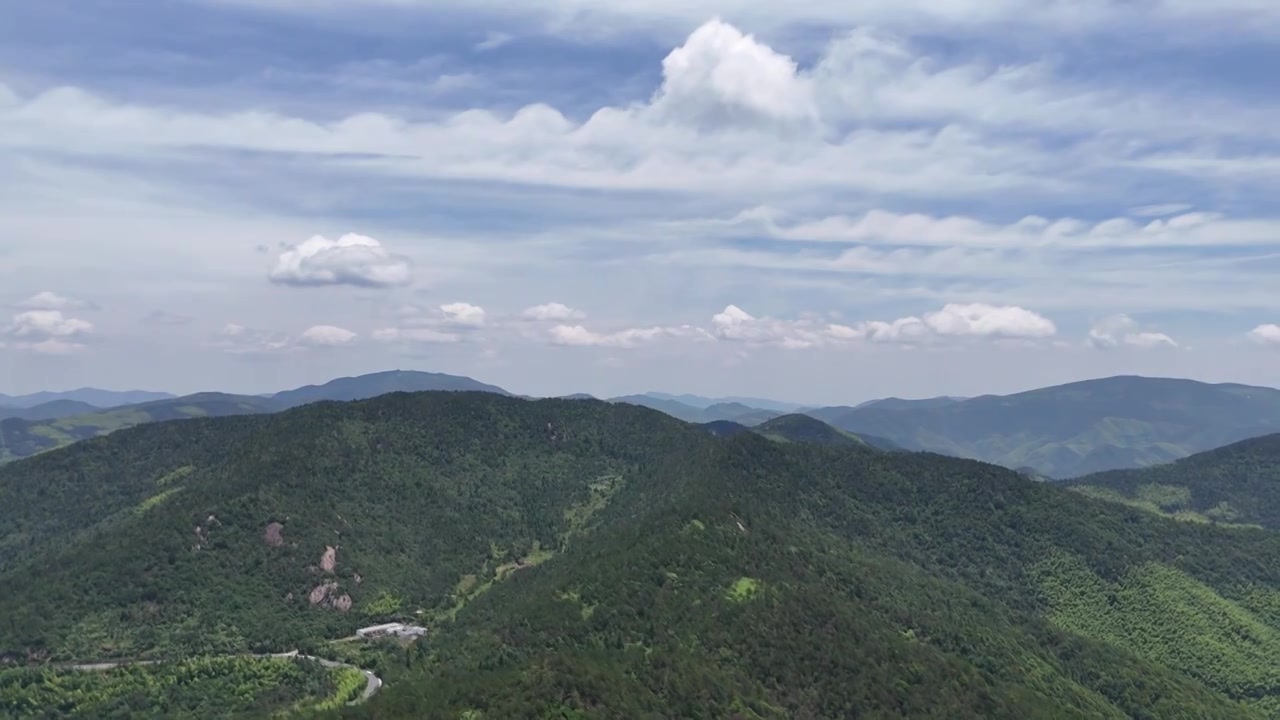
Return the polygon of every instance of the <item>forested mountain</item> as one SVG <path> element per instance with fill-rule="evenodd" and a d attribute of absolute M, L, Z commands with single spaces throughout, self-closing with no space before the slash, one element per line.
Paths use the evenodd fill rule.
<path fill-rule="evenodd" d="M 321 385 L 313 385 L 275 394 L 272 398 L 274 406 L 281 410 L 313 402 L 329 400 L 346 401 L 365 399 L 394 392 L 445 391 L 479 391 L 508 395 L 507 391 L 499 387 L 479 382 L 468 377 L 426 372 L 396 370 L 334 380 Z"/>
<path fill-rule="evenodd" d="M 508 394 L 504 389 L 464 377 L 416 371 L 391 371 L 349 378 L 341 378 L 319 386 L 308 386 L 267 396 L 255 396 L 218 393 L 202 393 L 181 397 L 168 396 L 164 399 L 102 410 L 92 409 L 83 413 L 56 414 L 46 421 L 36 418 L 0 420 L 0 462 L 8 461 L 137 425 L 168 420 L 276 412 L 318 401 L 345 401 L 368 398 L 392 392 L 441 391 L 478 391 Z M 7 416 L 0 409 L 0 419 Z"/>
<path fill-rule="evenodd" d="M 406 677 L 347 715 L 378 718 L 687 717 L 1280 718 L 1280 533 L 1178 522 L 1027 479 L 997 466 L 927 454 L 887 453 L 868 447 L 773 441 L 752 432 L 723 438 L 642 407 L 581 400 L 526 401 L 490 393 L 395 394 L 349 404 L 321 403 L 278 414 L 149 424 L 0 467 L 5 513 L 0 515 L 0 648 L 12 662 L 119 654 L 177 658 L 192 653 L 317 647 L 374 620 L 419 619 L 432 631 L 407 657 Z"/>
<path fill-rule="evenodd" d="M 984 396 L 937 406 L 878 402 L 859 408 L 824 408 L 807 413 L 844 430 L 884 437 L 906 448 L 978 459 L 1012 468 L 1028 467 L 1050 477 L 1067 478 L 1104 470 L 1146 466 L 1167 462 L 1244 439 L 1280 431 L 1280 390 L 1231 384 L 1214 385 L 1188 380 L 1133 377 L 1112 377 L 1035 390 L 1008 396 Z"/>
<path fill-rule="evenodd" d="M 650 392 L 643 394 L 656 399 L 676 401 L 682 404 L 696 408 L 705 409 L 714 405 L 737 404 L 759 409 L 775 411 L 781 413 L 790 413 L 800 410 L 803 406 L 798 404 L 761 398 L 735 396 L 716 398 L 690 394 L 682 394 L 676 395 L 659 392 Z"/>
<path fill-rule="evenodd" d="M 104 408 L 143 403 L 173 398 L 172 394 L 160 392 L 138 391 L 113 391 L 94 388 L 81 388 L 76 390 L 66 391 L 43 391 L 25 395 L 11 396 L 0 393 L 0 406 L 14 408 L 28 408 L 57 401 L 70 401 L 82 403 L 97 408 Z"/>
<path fill-rule="evenodd" d="M 755 426 L 752 430 L 768 438 L 788 442 L 801 442 L 832 446 L 865 446 L 869 443 L 857 435 L 836 428 L 812 417 L 800 414 L 790 414 L 773 419 Z"/>
<path fill-rule="evenodd" d="M 0 406 L 0 419 L 15 419 L 31 421 L 41 421 L 97 412 L 100 408 L 76 400 L 55 400 L 29 407 L 6 407 Z"/>
<path fill-rule="evenodd" d="M 1233 524 L 1253 524 L 1280 531 L 1280 433 L 1244 441 L 1189 457 L 1169 464 L 1140 469 L 1103 472 L 1068 481 L 1063 484 L 1085 493 L 1193 521 Z"/>
<path fill-rule="evenodd" d="M 720 402 L 704 406 L 692 406 L 676 400 L 658 397 L 654 394 L 613 397 L 609 402 L 630 404 L 654 409 L 676 418 L 692 423 L 703 424 L 720 421 L 729 421 L 749 426 L 756 425 L 784 414 L 783 412 L 749 406 L 739 402 Z"/>
<path fill-rule="evenodd" d="M 272 412 L 276 409 L 271 400 L 265 398 L 217 393 L 203 393 L 194 395 L 96 411 L 44 421 L 28 421 L 17 419 L 0 420 L 0 462 L 26 457 L 73 443 L 142 424 L 182 419 Z"/>

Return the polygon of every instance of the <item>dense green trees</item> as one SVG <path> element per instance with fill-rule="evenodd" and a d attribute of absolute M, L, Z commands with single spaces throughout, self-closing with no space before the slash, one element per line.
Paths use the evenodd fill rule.
<path fill-rule="evenodd" d="M 1248 440 L 1192 456 L 1173 463 L 1142 469 L 1104 472 L 1069 481 L 1067 485 L 1083 492 L 1186 520 L 1220 524 L 1255 524 L 1280 531 L 1280 433 Z"/>
<path fill-rule="evenodd" d="M 42 668 L 0 669 L 0 715 L 13 718 L 149 719 L 157 717 L 203 719 L 210 718 L 261 717 L 271 714 L 321 711 L 342 706 L 364 689 L 365 681 L 361 673 L 347 669 L 329 670 L 314 662 L 283 659 L 245 658 L 205 658 L 151 665 L 132 665 L 96 672 Z"/>
<path fill-rule="evenodd" d="M 431 636 L 407 649 L 368 654 L 387 675 L 387 690 L 366 706 L 330 711 L 359 717 L 592 718 L 743 717 L 1278 718 L 1280 687 L 1267 664 L 1280 655 L 1280 533 L 1178 522 L 1048 485 L 990 465 L 932 455 L 772 441 L 751 432 L 720 438 L 647 409 L 589 401 L 531 401 L 468 393 L 397 395 L 346 405 L 320 404 L 277 415 L 146 426 L 0 469 L 0 490 L 25 509 L 0 534 L 0 547 L 24 547 L 0 579 L 9 592 L 0 611 L 0 646 L 14 662 L 117 654 L 159 656 L 298 648 L 360 654 L 359 646 L 326 642 L 370 622 L 403 617 L 428 623 Z M 71 535 L 47 530 L 59 517 L 100 519 Z"/>

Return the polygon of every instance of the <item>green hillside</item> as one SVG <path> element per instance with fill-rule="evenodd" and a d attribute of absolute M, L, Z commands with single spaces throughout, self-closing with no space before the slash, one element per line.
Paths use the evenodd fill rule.
<path fill-rule="evenodd" d="M 204 393 L 180 398 L 168 399 L 40 421 L 13 419 L 0 420 L 0 462 L 23 458 L 86 439 L 108 434 L 118 430 L 144 424 L 172 420 L 270 412 L 276 410 L 269 399 L 251 396 L 230 395 L 219 393 Z"/>
<path fill-rule="evenodd" d="M 181 658 L 195 654 L 304 649 L 339 652 L 329 641 L 375 621 L 412 618 L 432 631 L 398 661 L 399 675 L 368 704 L 343 714 L 370 718 L 685 717 L 1280 718 L 1280 533 L 1178 522 L 1034 481 L 995 466 L 927 454 L 884 453 L 868 447 L 773 441 L 752 432 L 722 438 L 645 408 L 583 400 L 527 401 L 485 393 L 427 393 L 312 405 L 283 413 L 145 425 L 0 468 L 5 513 L 0 528 L 0 653 L 12 663 L 117 656 Z"/>
<path fill-rule="evenodd" d="M 929 402 L 874 403 L 858 408 L 824 408 L 806 413 L 845 430 L 887 438 L 903 447 L 977 459 L 1012 468 L 1031 468 L 1048 477 L 1067 478 L 1100 471 L 1160 464 L 1248 438 L 1280 431 L 1280 390 L 1229 384 L 1215 385 L 1186 380 L 1133 377 L 1116 377 L 1045 388 L 1007 396 L 987 396 L 940 404 Z"/>
<path fill-rule="evenodd" d="M 394 392 L 443 391 L 477 391 L 508 394 L 504 389 L 465 377 L 434 373 L 399 370 L 338 379 L 321 385 L 307 386 L 266 397 L 212 393 L 201 393 L 177 398 L 167 397 L 138 404 L 77 413 L 59 411 L 43 422 L 31 416 L 31 411 L 12 411 L 13 419 L 0 419 L 0 463 L 26 457 L 75 442 L 143 424 L 170 420 L 277 412 L 314 402 L 359 400 Z M 103 391 L 79 391 L 111 396 Z M 64 404 L 49 410 L 67 409 Z M 129 393 L 116 393 L 123 397 Z"/>
<path fill-rule="evenodd" d="M 755 426 L 754 431 L 770 439 L 786 442 L 796 442 L 813 443 L 830 446 L 867 446 L 866 442 L 854 434 L 843 431 L 814 418 L 805 415 L 793 414 L 773 419 Z"/>
<path fill-rule="evenodd" d="M 1280 531 L 1280 434 L 1273 434 L 1202 453 L 1168 464 L 1142 469 L 1104 472 L 1068 481 L 1064 484 L 1080 492 L 1191 521 L 1230 524 L 1253 524 Z"/>

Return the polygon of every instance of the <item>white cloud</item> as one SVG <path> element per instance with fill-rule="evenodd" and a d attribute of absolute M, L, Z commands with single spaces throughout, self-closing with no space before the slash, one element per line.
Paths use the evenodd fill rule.
<path fill-rule="evenodd" d="M 1185 213 L 1193 208 L 1192 204 L 1182 203 L 1166 203 L 1164 204 L 1157 204 L 1134 207 L 1129 211 L 1136 217 L 1162 217 L 1176 214 Z"/>
<path fill-rule="evenodd" d="M 600 333 L 589 330 L 582 326 L 557 325 L 550 330 L 551 343 L 556 345 L 589 347 L 630 348 L 666 337 L 689 337 L 699 335 L 703 332 L 690 326 L 634 328 L 607 333 Z"/>
<path fill-rule="evenodd" d="M 522 313 L 523 319 L 534 321 L 558 321 L 579 320 L 586 317 L 584 313 L 558 302 L 553 302 L 527 308 Z"/>
<path fill-rule="evenodd" d="M 317 235 L 281 253 L 269 275 L 273 282 L 294 286 L 349 285 L 368 287 L 383 287 L 409 284 L 411 280 L 411 268 L 408 259 L 389 253 L 376 239 L 356 234 L 345 234 L 336 241 Z"/>
<path fill-rule="evenodd" d="M 1276 324 L 1264 324 L 1258 326 L 1248 333 L 1248 337 L 1255 342 L 1262 344 L 1280 344 L 1280 325 Z"/>
<path fill-rule="evenodd" d="M 439 310 L 444 314 L 446 324 L 474 328 L 482 327 L 486 320 L 486 313 L 483 308 L 463 302 L 457 302 L 439 306 Z"/>
<path fill-rule="evenodd" d="M 49 291 L 42 291 L 21 302 L 18 307 L 36 310 L 62 310 L 88 307 L 89 303 L 71 298 Z"/>
<path fill-rule="evenodd" d="M 357 339 L 357 334 L 347 329 L 328 325 L 320 325 L 309 328 L 302 333 L 300 340 L 302 344 L 315 347 L 331 347 L 347 345 Z"/>
<path fill-rule="evenodd" d="M 228 354 L 245 356 L 286 354 L 303 350 L 302 346 L 292 340 L 287 334 L 249 327 L 236 323 L 227 323 L 219 330 L 214 339 L 204 343 L 208 347 L 219 350 Z"/>
<path fill-rule="evenodd" d="M 857 3 L 838 0 L 806 0 L 802 2 L 761 2 L 757 0 L 612 0 L 604 4 L 596 0 L 531 0 L 516 5 L 495 0 L 203 0 L 208 3 L 246 5 L 322 15 L 340 9 L 386 6 L 420 9 L 434 13 L 453 11 L 490 12 L 539 23 L 547 31 L 584 34 L 594 37 L 610 32 L 661 31 L 664 37 L 676 28 L 686 28 L 719 13 L 751 27 L 777 30 L 782 28 L 877 25 L 964 35 L 984 30 L 1005 35 L 1014 29 L 1023 31 L 1075 33 L 1097 27 L 1113 30 L 1123 25 L 1147 29 L 1175 24 L 1182 34 L 1210 33 L 1226 24 L 1246 33 L 1280 29 L 1280 12 L 1266 0 L 1153 0 L 1140 5 L 1112 0 L 1080 0 L 1066 4 L 1027 0 L 865 0 Z"/>
<path fill-rule="evenodd" d="M 515 37 L 509 33 L 492 31 L 487 33 L 485 39 L 475 45 L 474 49 L 480 52 L 484 52 L 497 49 L 510 43 Z"/>
<path fill-rule="evenodd" d="M 1056 328 L 1050 320 L 1023 307 L 974 304 L 948 304 L 939 311 L 928 313 L 921 317 L 911 316 L 888 321 L 867 321 L 854 324 L 824 323 L 811 319 L 790 321 L 771 318 L 756 318 L 733 304 L 712 318 L 713 334 L 722 339 L 794 349 L 807 349 L 831 344 L 862 340 L 877 343 L 915 343 L 937 338 L 1007 338 L 1040 339 L 1056 335 Z"/>
<path fill-rule="evenodd" d="M 761 230 L 778 239 L 872 245 L 896 245 L 1006 249 L 1103 249 L 1157 247 L 1263 246 L 1276 244 L 1280 233 L 1280 219 L 1262 218 L 1233 219 L 1214 213 L 1181 213 L 1162 219 L 1148 219 L 1141 222 L 1123 216 L 1091 221 L 1068 217 L 1053 220 L 1032 215 L 1005 225 L 995 225 L 967 216 L 940 217 L 923 214 L 872 210 L 860 216 L 834 215 L 811 220 L 789 221 L 784 211 L 766 205 L 744 211 L 727 220 L 697 220 L 672 223 L 672 226 L 732 234 Z"/>
<path fill-rule="evenodd" d="M 664 81 L 647 111 L 664 120 L 673 120 L 710 128 L 719 128 L 745 123 L 790 123 L 816 119 L 816 109 L 809 80 L 800 76 L 795 61 L 718 19 L 713 19 L 695 30 L 682 45 L 667 55 L 662 64 Z"/>
<path fill-rule="evenodd" d="M 712 334 L 720 339 L 766 345 L 774 345 L 790 349 L 807 349 L 821 344 L 823 340 L 821 332 L 806 321 L 788 321 L 769 318 L 757 318 L 735 305 L 729 305 L 721 312 L 712 317 Z"/>
<path fill-rule="evenodd" d="M 924 322 L 933 332 L 943 336 L 995 337 L 1014 338 L 1044 338 L 1056 335 L 1056 327 L 1049 319 L 1023 308 L 1014 306 L 996 306 L 978 303 L 968 304 L 948 304 L 942 310 L 924 315 Z"/>
<path fill-rule="evenodd" d="M 462 338 L 460 335 L 425 327 L 411 327 L 407 328 L 386 328 L 375 330 L 373 334 L 374 339 L 385 342 L 432 343 L 450 344 L 460 342 Z"/>
<path fill-rule="evenodd" d="M 32 310 L 15 315 L 5 333 L 16 338 L 65 338 L 81 336 L 92 332 L 94 328 L 92 324 L 81 319 L 66 317 L 60 310 Z"/>
<path fill-rule="evenodd" d="M 1125 314 L 1117 314 L 1099 320 L 1089 331 L 1089 344 L 1099 348 L 1112 348 L 1122 345 L 1143 348 L 1170 347 L 1180 347 L 1169 335 L 1163 333 L 1139 330 L 1137 321 Z"/>

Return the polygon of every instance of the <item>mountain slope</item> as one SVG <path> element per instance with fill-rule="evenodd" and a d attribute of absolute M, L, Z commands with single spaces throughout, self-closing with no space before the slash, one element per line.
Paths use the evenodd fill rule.
<path fill-rule="evenodd" d="M 667 399 L 650 394 L 614 397 L 608 402 L 629 404 L 650 408 L 690 423 L 703 424 L 721 421 L 729 421 L 749 426 L 758 424 L 783 414 L 777 411 L 753 407 L 737 402 L 721 402 L 702 407 L 688 405 L 673 399 Z"/>
<path fill-rule="evenodd" d="M 1272 434 L 1191 456 L 1169 464 L 1140 469 L 1103 472 L 1067 481 L 1064 485 L 1085 493 L 1189 520 L 1224 523 L 1254 524 L 1280 531 L 1280 434 Z"/>
<path fill-rule="evenodd" d="M 179 419 L 277 412 L 313 402 L 363 399 L 393 392 L 412 392 L 428 390 L 479 391 L 508 395 L 505 390 L 464 377 L 413 371 L 393 371 L 350 378 L 341 378 L 319 386 L 308 386 L 267 396 L 250 396 L 219 393 L 202 393 L 101 410 L 94 409 L 82 414 L 57 415 L 51 420 L 19 419 L 0 420 L 0 462 L 13 460 L 141 424 Z"/>
<path fill-rule="evenodd" d="M 723 439 L 644 408 L 590 401 L 526 401 L 485 393 L 427 393 L 303 407 L 285 413 L 145 425 L 0 468 L 0 490 L 20 521 L 0 514 L 1 650 L 11 658 L 182 654 L 314 645 L 376 620 L 422 618 L 434 633 L 408 660 L 411 674 L 353 715 L 372 717 L 939 717 L 1280 718 L 1280 534 L 1180 523 L 1089 498 L 986 464 L 931 455 L 770 441 L 751 432 Z"/>
<path fill-rule="evenodd" d="M 767 438 L 787 442 L 811 443 L 830 446 L 864 446 L 868 444 L 856 435 L 838 429 L 821 421 L 805 415 L 793 414 L 772 419 L 756 426 L 753 430 Z"/>
<path fill-rule="evenodd" d="M 30 421 L 42 421 L 97 412 L 100 408 L 76 400 L 55 400 L 30 407 L 0 407 L 0 419 L 16 419 Z"/>
<path fill-rule="evenodd" d="M 313 402 L 328 400 L 345 401 L 365 399 L 395 392 L 447 391 L 478 391 L 509 395 L 506 390 L 465 377 L 429 372 L 397 370 L 336 379 L 321 385 L 308 386 L 275 394 L 272 398 L 276 407 L 281 410 Z"/>
<path fill-rule="evenodd" d="M 795 412 L 804 406 L 797 404 L 760 398 L 733 396 L 721 398 L 714 398 L 690 394 L 673 395 L 668 393 L 654 392 L 648 392 L 643 395 L 657 399 L 674 401 L 694 408 L 705 409 L 714 405 L 735 404 L 782 413 Z"/>
<path fill-rule="evenodd" d="M 985 396 L 936 407 L 887 408 L 876 404 L 861 408 L 826 408 L 806 413 L 847 431 L 884 437 L 904 447 L 984 460 L 1012 468 L 1029 467 L 1049 477 L 1071 477 L 1097 471 L 1158 464 L 1240 440 L 1280 430 L 1280 390 L 1227 384 L 1213 385 L 1187 380 L 1129 377 L 1117 377 L 1069 384 L 1006 396 Z"/>
<path fill-rule="evenodd" d="M 271 412 L 276 409 L 271 400 L 252 396 L 229 395 L 218 393 L 203 393 L 194 395 L 102 410 L 43 421 L 27 421 L 16 419 L 0 420 L 0 461 L 18 459 L 137 425 L 171 420 Z"/>

